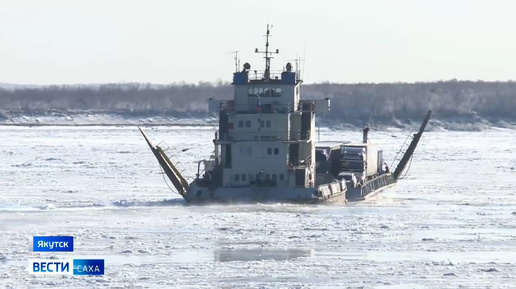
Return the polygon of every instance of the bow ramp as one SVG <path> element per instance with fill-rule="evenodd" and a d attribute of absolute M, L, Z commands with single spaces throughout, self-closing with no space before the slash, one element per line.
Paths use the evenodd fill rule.
<path fill-rule="evenodd" d="M 429 110 L 426 115 L 422 123 L 418 132 L 412 136 L 412 140 L 409 146 L 406 148 L 404 153 L 393 174 L 394 182 L 397 182 L 400 178 L 402 173 L 405 169 L 410 161 L 417 146 L 419 141 L 422 136 L 425 129 L 432 114 L 432 110 Z M 403 150 L 403 145 L 401 150 L 400 148 L 400 154 Z"/>
<path fill-rule="evenodd" d="M 188 182 L 184 178 L 176 167 L 171 161 L 160 146 L 155 146 L 149 139 L 142 129 L 138 127 L 140 131 L 150 148 L 153 153 L 154 154 L 163 170 L 179 193 L 181 195 L 184 197 L 189 186 Z"/>

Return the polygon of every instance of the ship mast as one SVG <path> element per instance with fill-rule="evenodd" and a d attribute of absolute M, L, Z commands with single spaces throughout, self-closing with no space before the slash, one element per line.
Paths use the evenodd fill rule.
<path fill-rule="evenodd" d="M 232 54 L 235 54 L 234 60 L 235 62 L 235 72 L 239 72 L 238 71 L 240 64 L 240 60 L 238 58 L 238 52 L 240 51 L 233 51 Z"/>
<path fill-rule="evenodd" d="M 255 53 L 260 53 L 265 54 L 265 62 L 264 81 L 267 82 L 270 80 L 270 60 L 274 57 L 270 56 L 274 54 L 279 54 L 279 48 L 278 50 L 277 48 L 275 52 L 269 52 L 269 43 L 270 29 L 272 29 L 272 25 L 267 24 L 267 28 L 266 35 L 263 35 L 267 38 L 266 39 L 265 51 L 259 51 L 258 48 L 255 49 Z"/>

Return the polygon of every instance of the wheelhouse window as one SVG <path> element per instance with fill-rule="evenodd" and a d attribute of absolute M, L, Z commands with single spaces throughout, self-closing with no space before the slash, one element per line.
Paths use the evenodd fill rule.
<path fill-rule="evenodd" d="M 281 97 L 281 87 L 249 87 L 248 92 L 248 96 L 251 97 Z"/>

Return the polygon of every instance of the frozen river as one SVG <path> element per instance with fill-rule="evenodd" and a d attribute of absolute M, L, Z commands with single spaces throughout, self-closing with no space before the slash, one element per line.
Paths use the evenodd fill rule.
<path fill-rule="evenodd" d="M 13 288 L 117 288 L 427 288 L 516 288 L 516 130 L 491 130 L 480 132 L 426 132 L 423 137 L 408 175 L 394 187 L 367 201 L 346 206 L 275 205 L 188 206 L 168 189 L 156 161 L 136 127 L 0 127 L 0 287 Z M 148 136 L 156 142 L 165 139 L 187 170 L 185 174 L 193 176 L 197 167 L 196 161 L 211 155 L 214 127 L 159 127 L 146 129 Z M 36 276 L 27 274 L 27 259 L 52 258 L 104 258 L 106 263 L 105 276 Z M 33 235 L 74 235 L 75 253 L 29 253 L 29 240 Z M 408 135 L 407 131 L 370 132 L 370 138 L 384 149 L 385 159 L 390 160 Z M 320 140 L 361 140 L 361 131 L 332 131 L 323 129 Z"/>

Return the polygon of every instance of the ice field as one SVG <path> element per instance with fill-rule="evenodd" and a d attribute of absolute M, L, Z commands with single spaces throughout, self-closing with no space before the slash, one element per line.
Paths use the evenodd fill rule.
<path fill-rule="evenodd" d="M 169 190 L 157 162 L 135 126 L 36 127 L 0 125 L 0 287 L 11 288 L 457 288 L 516 288 L 516 130 L 495 129 L 475 132 L 433 131 L 424 133 L 408 175 L 396 185 L 370 200 L 343 206 L 271 204 L 190 206 Z M 198 160 L 210 157 L 215 127 L 161 126 L 144 128 L 154 143 L 164 140 L 186 169 L 185 175 L 195 176 Z M 26 268 L 28 258 L 105 258 L 105 276 L 38 276 L 29 274 Z M 75 237 L 75 253 L 29 253 L 29 239 L 35 235 L 70 235 Z M 368 136 L 384 150 L 384 157 L 389 164 L 409 132 L 391 129 L 379 132 L 372 130 Z M 320 140 L 361 140 L 361 131 L 320 129 Z"/>

